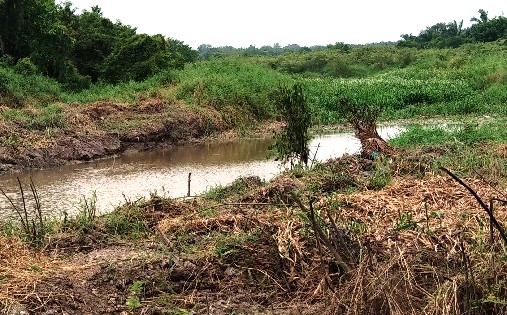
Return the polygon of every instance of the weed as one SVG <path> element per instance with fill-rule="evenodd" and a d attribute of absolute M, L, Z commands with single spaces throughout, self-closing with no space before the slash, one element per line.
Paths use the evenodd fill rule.
<path fill-rule="evenodd" d="M 235 254 L 239 253 L 242 247 L 246 243 L 253 242 L 258 239 L 263 230 L 256 228 L 255 229 L 237 234 L 216 234 L 217 239 L 216 241 L 215 254 L 220 258 L 225 258 L 230 256 L 234 256 Z"/>
<path fill-rule="evenodd" d="M 21 227 L 21 235 L 32 247 L 39 247 L 43 245 L 47 228 L 42 213 L 42 209 L 38 193 L 34 184 L 31 178 L 29 187 L 32 194 L 34 206 L 33 211 L 29 214 L 27 207 L 29 206 L 29 202 L 25 195 L 22 183 L 18 177 L 17 179 L 19 191 L 21 198 L 21 205 L 16 205 L 12 199 L 1 188 L 0 191 L 9 202 L 18 216 Z"/>
<path fill-rule="evenodd" d="M 149 232 L 149 230 L 143 221 L 141 210 L 138 204 L 134 203 L 132 204 L 128 204 L 109 213 L 102 217 L 101 222 L 104 226 L 106 231 L 108 234 L 122 238 L 138 239 L 143 235 Z"/>
<path fill-rule="evenodd" d="M 80 229 L 86 228 L 92 226 L 97 214 L 97 210 L 96 203 L 97 200 L 96 191 L 94 191 L 91 196 L 92 197 L 87 198 L 83 196 L 77 207 L 78 209 L 78 214 L 76 220 Z"/>
<path fill-rule="evenodd" d="M 353 219 L 348 225 L 348 229 L 354 233 L 357 234 L 362 234 L 366 231 L 366 227 L 360 220 L 356 219 Z"/>
<path fill-rule="evenodd" d="M 42 130 L 46 130 L 50 128 L 61 128 L 65 127 L 66 123 L 63 113 L 62 108 L 57 105 L 50 105 L 29 111 L 20 109 L 8 109 L 2 112 L 3 117 L 8 121 L 12 121 L 29 129 Z"/>
<path fill-rule="evenodd" d="M 225 186 L 219 185 L 206 191 L 202 196 L 206 199 L 213 200 L 221 202 L 235 196 L 239 196 L 245 192 L 247 188 L 257 186 L 262 183 L 261 179 L 257 176 L 248 176 L 246 177 L 240 177 L 235 180 L 230 184 Z"/>
<path fill-rule="evenodd" d="M 373 172 L 369 180 L 368 188 L 379 190 L 383 188 L 390 183 L 391 183 L 392 179 L 391 161 L 386 158 L 379 158 L 374 161 L 373 166 Z"/>
<path fill-rule="evenodd" d="M 144 289 L 145 282 L 143 281 L 137 280 L 139 281 L 134 281 L 130 288 L 130 295 L 127 299 L 126 303 L 128 307 L 132 310 L 135 310 L 141 307 L 140 295 L 141 296 Z"/>
<path fill-rule="evenodd" d="M 6 237 L 10 237 L 16 235 L 18 232 L 18 226 L 17 226 L 12 218 L 9 218 L 6 222 L 2 224 L 2 227 L 3 233 Z"/>
<path fill-rule="evenodd" d="M 5 139 L 3 141 L 3 145 L 9 147 L 14 147 L 18 146 L 21 142 L 21 138 L 17 135 L 10 135 Z"/>
<path fill-rule="evenodd" d="M 417 224 L 413 219 L 413 215 L 410 211 L 405 213 L 399 214 L 395 225 L 394 230 L 400 232 L 398 231 L 411 230 L 417 228 Z"/>

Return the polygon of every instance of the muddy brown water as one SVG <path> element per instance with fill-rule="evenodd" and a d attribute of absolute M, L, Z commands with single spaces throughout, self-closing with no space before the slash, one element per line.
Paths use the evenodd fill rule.
<path fill-rule="evenodd" d="M 187 195 L 188 185 L 188 174 L 191 173 L 191 195 L 199 194 L 219 185 L 227 185 L 241 176 L 258 176 L 262 179 L 269 180 L 283 170 L 279 162 L 268 158 L 268 149 L 273 140 L 267 139 L 252 139 L 226 143 L 185 146 L 129 153 L 116 157 L 80 164 L 68 165 L 56 168 L 26 172 L 18 174 L 0 176 L 0 186 L 19 208 L 23 208 L 16 177 L 19 177 L 24 186 L 26 199 L 30 201 L 32 196 L 28 186 L 31 177 L 38 191 L 43 211 L 46 216 L 62 218 L 64 211 L 71 215 L 77 213 L 85 197 L 89 203 L 95 195 L 97 211 L 103 213 L 110 211 L 127 200 L 132 201 L 156 193 L 161 196 L 174 197 L 182 197 Z M 316 137 L 310 142 L 311 156 L 316 153 L 316 160 L 322 161 L 348 153 L 356 153 L 360 147 L 358 140 L 350 133 L 336 133 Z M 0 219 L 12 218 L 16 215 L 10 203 L 4 196 L 0 194 Z M 385 127 L 378 130 L 384 138 L 392 137 L 400 131 L 400 127 Z M 33 205 L 29 204 L 27 210 L 32 211 Z"/>

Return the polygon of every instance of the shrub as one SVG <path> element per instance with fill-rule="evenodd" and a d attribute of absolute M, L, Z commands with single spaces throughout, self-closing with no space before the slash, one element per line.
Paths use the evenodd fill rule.
<path fill-rule="evenodd" d="M 18 73 L 24 75 L 34 75 L 39 73 L 39 71 L 36 65 L 32 62 L 30 58 L 26 57 L 18 60 L 15 66 L 14 65 L 14 70 Z"/>

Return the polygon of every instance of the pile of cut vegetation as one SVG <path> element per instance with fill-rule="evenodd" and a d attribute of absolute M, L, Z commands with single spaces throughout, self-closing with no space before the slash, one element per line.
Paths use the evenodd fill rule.
<path fill-rule="evenodd" d="M 109 313 L 156 314 L 253 314 L 257 313 L 292 314 L 501 314 L 505 312 L 506 280 L 505 246 L 496 229 L 490 227 L 489 217 L 466 190 L 451 178 L 430 172 L 418 177 L 393 175 L 382 187 L 368 184 L 389 162 L 391 170 L 399 160 L 368 161 L 357 156 L 345 156 L 307 169 L 293 169 L 266 183 L 254 177 L 241 178 L 226 187 L 218 187 L 192 200 L 162 198 L 154 195 L 151 199 L 127 203 L 106 216 L 94 218 L 85 227 L 68 223 L 65 236 L 54 238 L 46 247 L 46 254 L 36 254 L 17 241 L 2 238 L 2 254 L 16 247 L 19 253 L 6 262 L 9 269 L 2 270 L 3 279 L 1 285 L 5 303 L 20 302 L 28 309 L 40 314 L 71 312 L 75 314 L 97 314 L 96 304 Z M 483 198 L 505 193 L 501 188 L 493 188 L 483 180 L 467 178 L 466 182 Z M 494 213 L 498 222 L 507 222 L 507 212 L 499 202 Z M 89 242 L 64 242 L 65 238 L 79 240 L 88 235 Z M 40 266 L 37 271 L 29 270 L 32 265 Z"/>

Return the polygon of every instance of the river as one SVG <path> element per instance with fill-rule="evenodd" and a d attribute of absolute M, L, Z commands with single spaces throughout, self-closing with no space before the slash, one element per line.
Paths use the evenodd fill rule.
<path fill-rule="evenodd" d="M 134 200 L 156 193 L 161 196 L 180 197 L 187 195 L 188 185 L 188 174 L 191 173 L 191 195 L 199 194 L 218 185 L 227 185 L 239 177 L 254 175 L 266 180 L 271 179 L 282 170 L 280 163 L 268 158 L 268 147 L 273 141 L 269 139 L 250 139 L 233 142 L 175 147 L 128 153 L 120 156 L 84 163 L 61 166 L 61 167 L 0 176 L 0 187 L 17 205 L 22 207 L 16 177 L 19 177 L 24 186 L 26 199 L 32 199 L 28 185 L 31 177 L 38 191 L 44 215 L 54 217 L 61 217 L 64 211 L 70 214 L 76 213 L 79 208 L 79 202 L 86 198 L 89 202 L 94 195 L 99 214 L 110 211 L 127 200 Z M 310 146 L 311 156 L 315 156 L 319 162 L 348 153 L 356 153 L 360 148 L 359 141 L 350 133 L 338 133 L 318 136 L 312 139 Z M 11 205 L 4 196 L 0 194 L 0 219 L 4 220 L 15 215 Z M 379 127 L 379 132 L 385 140 L 392 137 L 401 131 L 399 127 Z"/>

